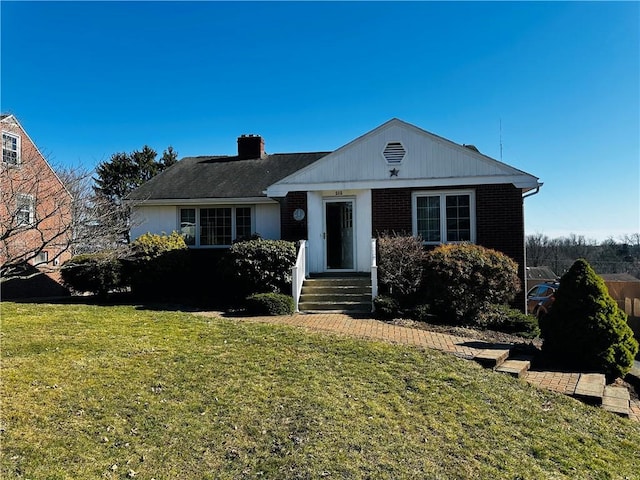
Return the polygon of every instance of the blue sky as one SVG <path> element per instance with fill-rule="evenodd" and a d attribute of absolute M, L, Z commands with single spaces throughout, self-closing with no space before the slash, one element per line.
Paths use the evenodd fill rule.
<path fill-rule="evenodd" d="M 1 111 L 15 115 L 52 164 L 93 168 L 116 152 L 130 152 L 147 144 L 160 153 L 170 145 L 183 156 L 235 153 L 237 136 L 247 133 L 263 135 L 267 153 L 334 150 L 394 117 L 458 143 L 473 143 L 483 153 L 539 177 L 544 185 L 538 194 L 525 200 L 526 234 L 542 233 L 553 238 L 573 234 L 600 241 L 640 232 L 640 2 L 244 2 L 38 2 L 1 1 Z"/>

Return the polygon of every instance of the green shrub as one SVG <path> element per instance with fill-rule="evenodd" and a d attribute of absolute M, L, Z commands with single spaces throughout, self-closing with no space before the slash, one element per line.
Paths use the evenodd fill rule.
<path fill-rule="evenodd" d="M 507 304 L 513 300 L 520 289 L 520 281 L 517 274 L 518 266 L 516 262 L 503 253 L 474 244 L 463 243 L 441 245 L 428 252 L 425 258 L 425 272 L 423 285 L 427 302 L 430 303 L 435 313 L 443 319 L 458 324 L 468 323 L 480 313 L 487 310 L 491 304 Z"/>
<path fill-rule="evenodd" d="M 145 233 L 131 243 L 130 254 L 124 261 L 126 268 L 127 278 L 130 283 L 132 291 L 137 295 L 156 299 L 181 296 L 189 283 L 185 281 L 189 271 L 189 255 L 188 248 L 181 235 L 174 231 L 170 235 Z"/>
<path fill-rule="evenodd" d="M 414 320 L 431 323 L 437 323 L 437 317 L 432 313 L 432 309 L 430 305 L 426 304 L 417 304 L 412 307 L 408 312 L 409 317 Z"/>
<path fill-rule="evenodd" d="M 84 292 L 88 292 L 102 296 L 107 295 L 109 291 L 121 288 L 122 270 L 120 261 L 112 254 L 108 252 L 103 253 L 79 255 L 72 258 L 64 263 L 61 268 L 61 276 L 63 284 L 68 288 L 79 293 Z"/>
<path fill-rule="evenodd" d="M 378 278 L 382 289 L 391 296 L 402 301 L 419 290 L 423 274 L 423 264 L 425 253 L 420 237 L 384 233 L 377 239 L 378 255 Z"/>
<path fill-rule="evenodd" d="M 229 250 L 226 259 L 227 270 L 240 292 L 244 292 L 243 296 L 250 292 L 267 293 L 279 293 L 291 290 L 291 269 L 295 264 L 297 252 L 295 243 L 282 240 L 267 240 L 257 239 L 235 243 Z"/>
<path fill-rule="evenodd" d="M 583 371 L 594 371 L 604 373 L 609 380 L 624 376 L 632 367 L 634 358 L 638 351 L 638 342 L 634 339 L 632 329 L 628 326 L 626 315 L 609 294 L 605 283 L 594 271 L 586 260 L 580 259 L 574 263 L 566 274 L 562 276 L 553 307 L 548 314 L 541 319 L 541 326 L 543 341 L 542 351 L 546 358 L 551 359 L 564 366 L 579 368 Z"/>
<path fill-rule="evenodd" d="M 294 312 L 294 303 L 293 298 L 289 295 L 274 293 L 258 293 L 247 297 L 246 302 L 247 312 L 256 315 L 268 315 L 272 316 L 281 315 L 292 315 Z"/>
<path fill-rule="evenodd" d="M 494 305 L 489 306 L 485 311 L 480 313 L 476 319 L 476 325 L 481 328 L 498 331 L 519 336 L 525 338 L 536 338 L 540 336 L 540 329 L 538 324 L 538 320 L 535 316 L 524 313 L 507 305 Z"/>
<path fill-rule="evenodd" d="M 376 318 L 381 319 L 389 320 L 395 318 L 399 316 L 400 308 L 399 302 L 392 297 L 384 295 L 379 295 L 373 300 L 374 306 L 374 314 Z"/>

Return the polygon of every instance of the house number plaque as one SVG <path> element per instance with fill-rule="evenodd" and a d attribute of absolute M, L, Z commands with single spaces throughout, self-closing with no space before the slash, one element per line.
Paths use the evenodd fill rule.
<path fill-rule="evenodd" d="M 341 191 L 335 191 L 335 196 L 339 196 L 343 195 L 343 192 Z"/>

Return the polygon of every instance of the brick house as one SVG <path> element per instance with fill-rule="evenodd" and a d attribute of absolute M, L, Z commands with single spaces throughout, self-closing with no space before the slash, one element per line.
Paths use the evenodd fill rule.
<path fill-rule="evenodd" d="M 0 205 L 0 263 L 3 270 L 2 297 L 7 298 L 58 295 L 66 293 L 59 283 L 59 266 L 70 257 L 69 246 L 71 235 L 71 209 L 72 197 L 40 151 L 14 116 L 3 114 L 0 118 L 2 130 L 2 161 L 0 165 L 0 194 L 2 198 Z M 21 273 L 20 278 L 8 273 L 10 268 L 13 273 L 17 265 Z"/>
<path fill-rule="evenodd" d="M 192 249 L 228 248 L 233 241 L 257 232 L 264 238 L 306 241 L 306 273 L 372 273 L 373 240 L 383 232 L 403 232 L 421 236 L 426 246 L 454 242 L 471 242 L 504 252 L 518 263 L 523 287 L 525 282 L 524 198 L 537 192 L 542 185 L 536 177 L 484 155 L 471 145 L 460 145 L 394 118 L 332 152 L 266 154 L 263 137 L 246 134 L 238 138 L 238 154 L 234 156 L 206 156 L 185 158 L 134 191 L 130 198 L 134 203 L 133 239 L 146 232 L 158 233 L 180 231 Z"/>

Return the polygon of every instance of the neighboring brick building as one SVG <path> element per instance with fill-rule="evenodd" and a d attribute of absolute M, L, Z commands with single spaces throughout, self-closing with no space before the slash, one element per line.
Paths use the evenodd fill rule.
<path fill-rule="evenodd" d="M 397 119 L 393 119 L 332 152 L 267 154 L 263 137 L 246 134 L 238 138 L 238 155 L 191 157 L 183 159 L 132 193 L 135 221 L 132 239 L 146 232 L 182 232 L 192 249 L 225 248 L 236 240 L 258 232 L 265 238 L 307 241 L 307 269 L 311 273 L 372 272 L 372 239 L 384 232 L 401 232 L 421 236 L 426 246 L 452 242 L 472 242 L 506 253 L 518 263 L 521 282 L 525 285 L 525 266 L 524 197 L 536 193 L 542 184 L 533 176 L 482 154 L 474 146 L 457 144 Z M 521 291 L 520 299 L 524 310 L 524 295 Z"/>
<path fill-rule="evenodd" d="M 0 264 L 3 270 L 2 289 L 2 299 L 13 298 L 58 295 L 66 292 L 59 284 L 59 266 L 70 257 L 69 246 L 71 235 L 71 209 L 72 197 L 35 144 L 14 116 L 2 114 L 0 118 L 2 130 L 2 160 L 0 164 L 0 195 L 2 199 L 0 206 Z M 7 277 L 8 268 L 21 263 L 22 278 L 12 278 L 10 273 Z"/>

